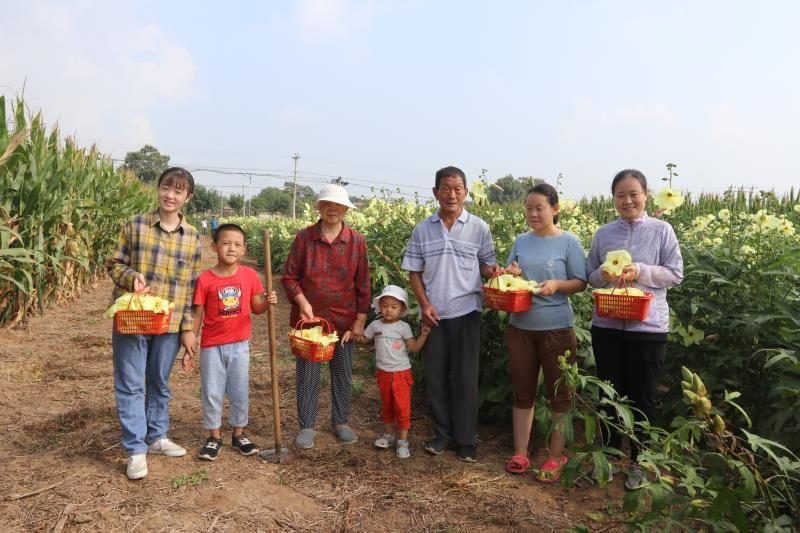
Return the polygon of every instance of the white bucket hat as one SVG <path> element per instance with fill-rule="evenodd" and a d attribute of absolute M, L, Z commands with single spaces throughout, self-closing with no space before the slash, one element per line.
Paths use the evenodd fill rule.
<path fill-rule="evenodd" d="M 334 184 L 325 184 L 317 194 L 314 205 L 316 209 L 320 201 L 327 201 L 339 204 L 353 209 L 357 209 L 357 207 L 351 203 L 347 191 L 342 186 Z"/>
<path fill-rule="evenodd" d="M 395 285 L 389 285 L 384 288 L 380 294 L 373 299 L 372 304 L 372 308 L 379 313 L 379 303 L 381 298 L 385 296 L 391 296 L 402 302 L 406 307 L 401 311 L 400 316 L 402 318 L 406 316 L 408 312 L 408 306 L 409 308 L 407 293 L 404 289 Z"/>

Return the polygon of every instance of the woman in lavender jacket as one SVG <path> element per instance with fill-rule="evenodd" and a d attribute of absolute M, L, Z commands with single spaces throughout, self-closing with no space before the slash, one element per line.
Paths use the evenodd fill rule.
<path fill-rule="evenodd" d="M 648 216 L 645 210 L 648 190 L 645 176 L 638 170 L 628 169 L 617 173 L 612 182 L 612 194 L 620 218 L 601 227 L 595 234 L 588 257 L 588 282 L 594 288 L 613 287 L 619 278 L 601 268 L 608 251 L 628 249 L 634 262 L 625 268 L 621 275 L 630 285 L 655 294 L 645 321 L 622 320 L 593 316 L 591 334 L 598 376 L 611 382 L 620 395 L 627 396 L 650 421 L 654 417 L 655 393 L 667 344 L 667 336 L 669 329 L 669 311 L 665 291 L 683 280 L 683 262 L 678 242 L 673 229 L 669 223 Z M 638 448 L 631 442 L 631 457 L 633 466 L 629 469 L 625 487 L 630 490 L 638 488 L 646 482 L 646 475 L 636 464 Z M 619 449 L 622 437 L 619 433 L 608 436 L 608 445 Z M 642 416 L 635 410 L 638 419 Z"/>

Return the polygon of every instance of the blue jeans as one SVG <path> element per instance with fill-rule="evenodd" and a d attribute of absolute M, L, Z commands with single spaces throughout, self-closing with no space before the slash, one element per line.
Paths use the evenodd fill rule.
<path fill-rule="evenodd" d="M 204 428 L 208 430 L 220 429 L 224 397 L 227 391 L 229 403 L 229 423 L 231 427 L 246 427 L 248 422 L 249 394 L 249 341 L 237 342 L 202 348 L 200 355 L 201 393 Z"/>
<path fill-rule="evenodd" d="M 147 453 L 149 443 L 165 437 L 169 426 L 169 404 L 171 393 L 168 383 L 171 370 L 180 348 L 180 333 L 171 333 L 156 335 L 120 335 L 113 331 L 112 338 L 114 377 L 114 389 L 118 413 L 122 431 L 122 449 L 130 455 Z"/>

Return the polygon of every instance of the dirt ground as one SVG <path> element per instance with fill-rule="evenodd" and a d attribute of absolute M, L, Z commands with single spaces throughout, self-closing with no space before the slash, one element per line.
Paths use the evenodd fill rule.
<path fill-rule="evenodd" d="M 203 442 L 198 373 L 185 373 L 177 362 L 173 371 L 170 438 L 190 450 L 184 458 L 149 456 L 149 475 L 141 481 L 127 480 L 112 387 L 111 321 L 101 317 L 109 302 L 112 284 L 104 278 L 74 301 L 30 320 L 24 329 L 0 329 L 0 430 L 5 437 L 0 484 L 0 531 L 397 531 L 561 531 L 580 524 L 592 530 L 608 529 L 603 517 L 622 500 L 621 479 L 602 489 L 583 483 L 573 489 L 539 484 L 530 476 L 509 476 L 502 468 L 512 448 L 509 428 L 480 428 L 478 463 L 460 463 L 451 452 L 432 458 L 421 447 L 430 432 L 423 398 L 415 398 L 410 460 L 398 460 L 392 451 L 372 449 L 371 443 L 379 429 L 379 397 L 369 365 L 371 351 L 362 349 L 354 366 L 354 399 L 350 423 L 361 437 L 357 445 L 341 446 L 329 430 L 329 388 L 324 381 L 320 397 L 317 446 L 311 451 L 293 451 L 293 462 L 274 466 L 255 456 L 243 457 L 231 451 L 229 431 L 224 434 L 226 444 L 215 462 L 200 461 L 195 455 Z M 266 316 L 254 317 L 251 365 L 250 439 L 266 447 L 274 442 Z M 289 307 L 284 298 L 277 309 L 283 439 L 288 445 L 297 431 L 294 394 L 294 366 L 286 337 Z M 533 441 L 538 465 L 544 456 L 540 437 Z M 205 266 L 210 266 L 212 253 L 206 241 L 203 252 Z"/>

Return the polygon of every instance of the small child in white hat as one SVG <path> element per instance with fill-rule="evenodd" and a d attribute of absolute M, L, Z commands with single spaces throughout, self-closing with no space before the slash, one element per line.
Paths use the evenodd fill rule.
<path fill-rule="evenodd" d="M 423 325 L 420 336 L 415 340 L 408 323 L 400 320 L 408 314 L 408 298 L 405 290 L 395 285 L 388 285 L 373 299 L 372 308 L 382 317 L 370 323 L 358 341 L 364 343 L 374 339 L 376 348 L 377 381 L 381 396 L 381 415 L 385 431 L 374 441 L 374 446 L 380 448 L 389 448 L 396 444 L 396 456 L 403 459 L 410 457 L 408 434 L 410 427 L 412 375 L 408 352 L 421 350 L 431 330 L 429 326 Z"/>

